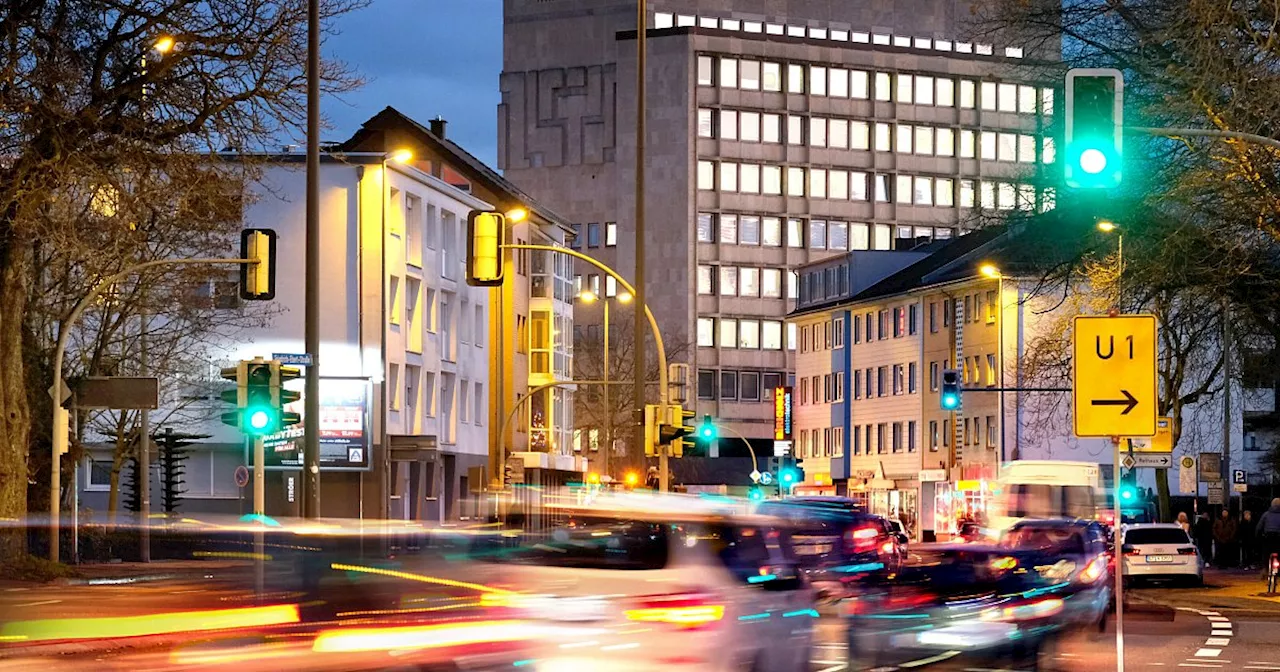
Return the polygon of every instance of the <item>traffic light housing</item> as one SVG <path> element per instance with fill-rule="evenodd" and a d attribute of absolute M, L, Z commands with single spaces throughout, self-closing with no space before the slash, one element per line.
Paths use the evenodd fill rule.
<path fill-rule="evenodd" d="M 221 397 L 224 401 L 235 404 L 236 410 L 222 414 L 222 423 L 238 428 L 247 435 L 258 437 L 276 433 L 285 427 L 300 423 L 300 414 L 284 411 L 284 405 L 298 400 L 301 394 L 284 388 L 282 383 L 298 378 L 301 374 L 298 368 L 281 366 L 278 361 L 257 359 L 240 361 L 236 366 L 222 369 L 222 378 L 236 382 L 236 388 L 222 392 Z"/>
<path fill-rule="evenodd" d="M 472 286 L 488 287 L 499 286 L 503 283 L 505 266 L 502 251 L 505 238 L 506 219 L 504 214 L 494 211 L 473 211 L 468 218 L 468 228 L 466 270 L 468 284 Z"/>
<path fill-rule="evenodd" d="M 273 360 L 272 365 L 272 391 L 273 405 L 278 411 L 278 430 L 301 423 L 301 417 L 299 413 L 284 410 L 287 405 L 298 401 L 301 397 L 301 392 L 285 389 L 284 383 L 301 377 L 302 373 L 300 369 L 296 367 L 284 366 Z"/>
<path fill-rule="evenodd" d="M 677 457 L 683 457 L 685 448 L 692 450 L 693 444 L 686 437 L 693 435 L 695 430 L 692 419 L 696 415 L 695 411 L 686 409 L 680 406 L 668 406 L 670 418 L 669 423 L 661 425 L 659 436 L 661 443 L 665 444 L 669 443 L 671 447 L 670 455 Z"/>
<path fill-rule="evenodd" d="M 788 494 L 793 490 L 795 486 L 803 482 L 804 478 L 804 471 L 798 465 L 793 457 L 785 456 L 780 459 L 777 471 L 777 481 L 780 494 L 784 495 Z"/>
<path fill-rule="evenodd" d="M 1138 490 L 1136 484 L 1136 475 L 1134 470 L 1128 470 L 1128 472 L 1122 475 L 1119 481 L 1118 493 L 1119 499 L 1121 505 L 1134 504 L 1138 503 L 1140 499 Z"/>
<path fill-rule="evenodd" d="M 711 441 L 717 438 L 717 431 L 713 422 L 711 415 L 707 414 L 703 418 L 702 422 L 699 426 L 698 431 L 698 439 L 704 441 Z"/>
<path fill-rule="evenodd" d="M 956 369 L 946 369 L 942 371 L 942 380 L 940 396 L 940 406 L 942 410 L 949 411 L 954 411 L 960 408 L 962 399 L 961 378 L 961 372 Z"/>
<path fill-rule="evenodd" d="M 765 493 L 762 487 L 758 484 L 754 484 L 748 488 L 748 500 L 755 502 L 763 501 L 765 497 Z"/>
<path fill-rule="evenodd" d="M 643 419 L 644 427 L 644 447 L 646 456 L 655 456 L 658 454 L 657 447 L 660 445 L 658 441 L 661 429 L 661 419 L 658 413 L 658 405 L 648 404 L 644 408 L 644 415 Z"/>
<path fill-rule="evenodd" d="M 273 229 L 244 229 L 241 236 L 241 258 L 251 262 L 240 264 L 240 297 L 244 300 L 272 300 L 275 296 L 275 275 L 277 235 Z"/>
<path fill-rule="evenodd" d="M 1066 112 L 1065 129 L 1066 161 L 1064 165 L 1064 178 L 1067 186 L 1079 189 L 1105 189 L 1119 186 L 1122 179 L 1123 75 L 1118 69 L 1071 69 L 1066 76 Z"/>

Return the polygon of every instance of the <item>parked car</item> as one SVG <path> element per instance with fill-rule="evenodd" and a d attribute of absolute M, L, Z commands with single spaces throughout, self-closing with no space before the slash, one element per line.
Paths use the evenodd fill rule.
<path fill-rule="evenodd" d="M 517 622 L 537 628 L 540 636 L 529 644 L 528 657 L 538 660 L 538 669 L 645 670 L 774 670 L 792 672 L 807 670 L 815 618 L 813 591 L 800 570 L 787 534 L 766 517 L 691 510 L 682 513 L 620 512 L 593 515 L 578 512 L 569 526 L 480 537 L 470 556 L 483 562 L 475 570 L 476 579 L 498 591 L 487 599 L 510 607 Z"/>
<path fill-rule="evenodd" d="M 1124 564 L 1124 574 L 1129 581 L 1145 579 L 1180 579 L 1198 585 L 1203 583 L 1204 559 L 1200 556 L 1194 543 L 1180 525 L 1173 522 L 1125 525 L 1121 531 L 1121 553 Z"/>

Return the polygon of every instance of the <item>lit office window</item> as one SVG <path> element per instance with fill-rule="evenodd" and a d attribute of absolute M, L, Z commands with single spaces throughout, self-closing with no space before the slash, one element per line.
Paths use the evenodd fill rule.
<path fill-rule="evenodd" d="M 930 155 L 934 154 L 933 147 L 933 138 L 934 128 L 925 126 L 915 126 L 915 154 Z"/>
<path fill-rule="evenodd" d="M 955 155 L 955 146 L 954 129 L 942 127 L 936 130 L 936 154 L 941 157 L 951 157 Z"/>
<path fill-rule="evenodd" d="M 1037 110 L 1037 92 L 1035 87 L 1027 86 L 1019 86 L 1019 113 L 1034 114 Z"/>
<path fill-rule="evenodd" d="M 720 58 L 720 71 L 719 84 L 721 88 L 737 88 L 738 84 L 738 62 L 736 59 L 724 58 Z"/>
<path fill-rule="evenodd" d="M 851 72 L 851 96 L 856 99 L 868 99 L 870 96 L 870 87 L 869 74 L 865 71 L 855 70 Z"/>
<path fill-rule="evenodd" d="M 975 107 L 975 92 L 976 86 L 974 80 L 962 79 L 960 82 L 960 107 L 966 109 L 971 109 Z"/>
<path fill-rule="evenodd" d="M 738 177 L 738 163 L 721 162 L 720 167 L 720 190 L 723 192 L 736 192 L 738 189 L 737 175 Z"/>
<path fill-rule="evenodd" d="M 739 116 L 739 135 L 741 140 L 745 142 L 760 142 L 760 114 L 755 112 L 742 112 Z"/>
<path fill-rule="evenodd" d="M 947 78 L 938 78 L 935 82 L 936 93 L 935 100 L 935 105 L 943 107 L 951 107 L 955 105 L 954 96 L 954 80 Z"/>
<path fill-rule="evenodd" d="M 844 69 L 834 68 L 829 69 L 829 94 L 831 97 L 844 98 L 849 98 L 849 71 Z"/>
<path fill-rule="evenodd" d="M 773 92 L 781 92 L 782 78 L 781 64 L 769 62 L 762 63 L 762 87 L 764 91 Z"/>
<path fill-rule="evenodd" d="M 761 62 L 744 60 L 740 65 L 740 88 L 744 90 L 759 90 L 761 85 Z"/>
<path fill-rule="evenodd" d="M 699 109 L 697 113 L 698 115 L 698 137 L 709 138 L 714 137 L 713 130 L 713 110 L 707 109 Z"/>
<path fill-rule="evenodd" d="M 1002 112 L 1013 112 L 1017 111 L 1017 86 L 1012 84 L 1003 83 L 999 85 L 999 110 Z"/>
<path fill-rule="evenodd" d="M 909 104 L 914 102 L 913 93 L 913 83 L 914 79 L 912 75 L 900 74 L 896 75 L 897 85 L 897 89 L 896 102 Z"/>
<path fill-rule="evenodd" d="M 711 161 L 698 161 L 697 186 L 698 190 L 712 190 L 715 188 L 714 165 Z"/>
<path fill-rule="evenodd" d="M 898 175 L 896 180 L 897 202 L 901 204 L 910 204 L 912 201 L 912 177 L 905 175 Z"/>
<path fill-rule="evenodd" d="M 850 148 L 854 150 L 868 150 L 870 147 L 870 128 L 868 122 L 862 121 L 852 121 L 850 124 Z"/>
<path fill-rule="evenodd" d="M 891 77 L 889 73 L 877 72 L 875 76 L 875 87 L 874 94 L 875 100 L 882 101 L 887 101 L 891 100 L 892 93 L 891 82 Z"/>
<path fill-rule="evenodd" d="M 912 153 L 912 145 L 913 135 L 911 126 L 897 125 L 895 129 L 896 139 L 896 149 L 897 153 L 901 153 L 908 154 Z"/>
<path fill-rule="evenodd" d="M 916 103 L 922 105 L 934 105 L 934 78 L 925 76 L 917 76 L 915 79 L 915 89 Z"/>
<path fill-rule="evenodd" d="M 762 167 L 762 193 L 766 195 L 781 195 L 782 181 L 782 170 L 780 166 L 767 165 Z"/>
<path fill-rule="evenodd" d="M 948 178 L 935 178 L 936 205 L 942 207 L 954 207 L 954 202 L 953 181 Z"/>
<path fill-rule="evenodd" d="M 868 174 L 856 171 L 850 173 L 849 186 L 850 184 L 849 196 L 851 200 L 860 201 L 868 201 Z"/>
<path fill-rule="evenodd" d="M 731 110 L 720 110 L 720 123 L 719 134 L 722 139 L 727 140 L 738 140 L 738 112 Z"/>
<path fill-rule="evenodd" d="M 981 83 L 981 109 L 993 111 L 997 109 L 997 83 L 985 81 Z"/>
<path fill-rule="evenodd" d="M 781 115 L 766 113 L 761 116 L 762 129 L 761 127 L 761 138 L 762 142 L 772 144 L 777 144 L 781 143 Z"/>
<path fill-rule="evenodd" d="M 800 167 L 788 167 L 787 180 L 787 195 L 793 197 L 803 197 L 805 194 L 804 184 L 805 182 L 804 169 Z"/>
<path fill-rule="evenodd" d="M 827 171 L 823 169 L 810 169 L 809 173 L 810 177 L 809 184 L 809 194 L 811 198 L 827 198 Z"/>
<path fill-rule="evenodd" d="M 787 75 L 787 92 L 793 94 L 800 94 L 804 93 L 804 70 L 802 65 L 796 64 L 789 64 Z"/>
<path fill-rule="evenodd" d="M 827 76 L 825 67 L 815 66 L 810 66 L 809 74 L 810 82 L 810 94 L 816 96 L 827 96 Z"/>

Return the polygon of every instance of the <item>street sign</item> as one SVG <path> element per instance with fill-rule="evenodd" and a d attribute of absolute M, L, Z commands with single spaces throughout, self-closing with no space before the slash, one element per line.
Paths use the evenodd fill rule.
<path fill-rule="evenodd" d="M 788 440 L 782 441 L 776 439 L 773 443 L 774 455 L 776 457 L 790 456 L 792 448 L 792 441 Z"/>
<path fill-rule="evenodd" d="M 1221 505 L 1225 504 L 1225 493 L 1224 482 L 1220 480 L 1208 483 L 1208 503 L 1211 505 Z"/>
<path fill-rule="evenodd" d="M 234 471 L 234 477 L 236 485 L 241 488 L 245 487 L 249 484 L 250 473 L 248 469 L 245 465 L 239 465 Z"/>
<path fill-rule="evenodd" d="M 753 482 L 754 483 L 759 483 L 762 476 L 761 472 L 754 468 L 749 475 Z"/>
<path fill-rule="evenodd" d="M 1171 453 L 1173 445 L 1172 436 L 1173 419 L 1168 417 L 1158 417 L 1155 436 L 1148 439 L 1135 439 L 1130 442 L 1133 451 L 1137 452 L 1160 453 Z"/>
<path fill-rule="evenodd" d="M 1168 469 L 1173 466 L 1173 460 L 1171 454 L 1163 453 L 1136 453 L 1131 456 L 1134 465 L 1128 468 L 1153 468 Z"/>
<path fill-rule="evenodd" d="M 764 485 L 769 485 L 773 482 L 774 478 L 771 472 L 765 472 L 760 475 L 759 482 Z"/>
<path fill-rule="evenodd" d="M 82 409 L 158 409 L 158 379 L 153 377 L 87 377 L 77 383 L 77 406 Z"/>
<path fill-rule="evenodd" d="M 1221 462 L 1222 454 L 1215 452 L 1201 452 L 1199 456 L 1199 480 L 1202 482 L 1213 482 L 1222 480 Z"/>
<path fill-rule="evenodd" d="M 940 469 L 923 469 L 919 471 L 919 482 L 945 482 L 947 479 L 947 471 L 944 467 Z"/>
<path fill-rule="evenodd" d="M 1247 484 L 1247 472 L 1244 470 L 1237 469 L 1232 471 L 1232 484 Z"/>
<path fill-rule="evenodd" d="M 1136 463 L 1135 456 L 1130 454 L 1125 454 L 1121 459 L 1121 465 L 1126 469 L 1132 469 L 1136 467 Z"/>
<path fill-rule="evenodd" d="M 64 405 L 71 395 L 71 391 L 64 380 L 60 381 L 60 387 L 55 393 L 55 388 L 52 384 L 48 390 L 49 395 L 60 405 Z"/>
<path fill-rule="evenodd" d="M 304 353 L 273 353 L 271 358 L 278 361 L 283 365 L 294 366 L 312 366 L 313 360 L 310 354 Z"/>
<path fill-rule="evenodd" d="M 1184 493 L 1197 493 L 1196 461 L 1194 457 L 1188 456 L 1182 456 L 1179 461 L 1179 492 Z"/>
<path fill-rule="evenodd" d="M 1074 366 L 1073 421 L 1075 436 L 1085 438 L 1133 437 L 1154 437 L 1157 432 L 1156 418 L 1158 398 L 1156 358 L 1156 318 L 1150 315 L 1092 316 L 1078 315 L 1073 320 L 1073 362 Z"/>

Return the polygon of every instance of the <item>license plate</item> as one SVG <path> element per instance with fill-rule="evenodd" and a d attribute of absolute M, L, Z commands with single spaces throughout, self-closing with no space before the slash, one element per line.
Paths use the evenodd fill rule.
<path fill-rule="evenodd" d="M 1150 563 L 1171 563 L 1173 560 L 1173 556 L 1169 555 L 1147 555 L 1145 559 Z"/>

